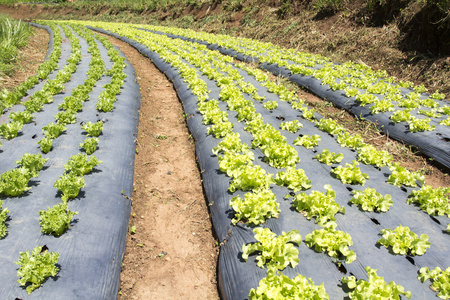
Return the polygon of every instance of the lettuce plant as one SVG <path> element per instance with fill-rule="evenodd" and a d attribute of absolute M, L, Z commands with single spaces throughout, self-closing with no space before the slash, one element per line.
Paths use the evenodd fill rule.
<path fill-rule="evenodd" d="M 445 98 L 445 94 L 443 93 L 439 93 L 438 89 L 437 91 L 430 95 L 430 97 L 436 100 L 444 100 Z"/>
<path fill-rule="evenodd" d="M 349 250 L 348 247 L 353 245 L 352 239 L 349 234 L 342 231 L 336 231 L 333 224 L 319 230 L 314 230 L 311 234 L 306 235 L 305 240 L 306 245 L 311 248 L 318 252 L 326 252 L 329 256 L 334 258 L 337 260 L 345 256 L 345 262 L 350 263 L 356 260 L 356 254 L 353 250 Z"/>
<path fill-rule="evenodd" d="M 18 133 L 23 127 L 23 123 L 22 123 L 18 121 L 11 121 L 13 122 L 1 124 L 0 127 L 0 135 L 4 137 L 5 139 L 9 140 L 13 138 L 17 137 Z"/>
<path fill-rule="evenodd" d="M 243 165 L 236 169 L 233 180 L 229 187 L 229 192 L 234 192 L 239 189 L 243 191 L 255 191 L 263 189 L 269 189 L 271 184 L 273 183 L 273 179 L 272 174 L 266 174 L 266 171 L 258 165 Z"/>
<path fill-rule="evenodd" d="M 30 173 L 32 177 L 38 177 L 40 171 L 48 160 L 48 158 L 42 158 L 41 154 L 32 154 L 26 153 L 22 155 L 21 160 L 16 161 L 15 163 L 27 169 Z"/>
<path fill-rule="evenodd" d="M 358 149 L 358 161 L 365 163 L 363 164 L 373 165 L 378 167 L 382 167 L 390 165 L 392 160 L 393 160 L 393 156 L 386 151 L 379 151 L 373 146 L 368 144 L 363 146 Z"/>
<path fill-rule="evenodd" d="M 0 177 L 0 194 L 7 196 L 15 197 L 20 195 L 27 190 L 31 189 L 28 185 L 30 179 L 31 179 L 32 175 L 29 170 L 23 167 L 13 169 L 3 173 Z"/>
<path fill-rule="evenodd" d="M 409 299 L 411 299 L 411 291 L 405 291 L 403 286 L 395 284 L 396 283 L 392 281 L 387 284 L 383 277 L 377 275 L 377 269 L 373 269 L 368 266 L 365 269 L 368 275 L 368 281 L 361 279 L 357 280 L 355 276 L 344 277 L 341 279 L 342 283 L 347 285 L 349 289 L 354 291 L 349 293 L 349 298 L 357 300 L 358 299 L 381 299 L 381 294 L 383 299 L 401 300 L 400 295 L 403 295 Z"/>
<path fill-rule="evenodd" d="M 80 153 L 77 154 L 72 156 L 71 156 L 69 160 L 64 166 L 65 170 L 78 176 L 82 176 L 87 174 L 92 171 L 95 166 L 102 163 L 103 162 L 99 160 L 94 156 L 90 156 L 89 158 L 86 154 Z"/>
<path fill-rule="evenodd" d="M 298 230 L 292 230 L 286 233 L 284 231 L 279 237 L 268 228 L 255 228 L 253 231 L 255 234 L 256 243 L 248 244 L 244 244 L 242 247 L 242 257 L 246 262 L 249 256 L 255 252 L 261 254 L 256 257 L 258 267 L 263 268 L 266 266 L 270 269 L 277 270 L 282 270 L 289 265 L 294 268 L 300 262 L 298 257 L 299 251 L 294 246 L 293 244 L 300 245 L 302 238 Z"/>
<path fill-rule="evenodd" d="M 4 201 L 0 200 L 0 239 L 4 238 L 5 237 L 7 232 L 6 221 L 10 212 L 8 208 L 2 208 Z"/>
<path fill-rule="evenodd" d="M 355 149 L 355 150 L 360 148 L 364 146 L 365 144 L 361 136 L 362 135 L 356 134 L 354 135 L 347 132 L 343 132 L 343 133 L 337 135 L 337 141 L 341 146 Z"/>
<path fill-rule="evenodd" d="M 238 196 L 233 197 L 230 201 L 230 205 L 235 212 L 235 215 L 231 222 L 235 225 L 240 221 L 245 221 L 252 225 L 258 225 L 264 223 L 267 218 L 277 218 L 280 212 L 279 205 L 276 199 L 276 195 L 269 189 L 267 189 L 245 194 L 245 201 Z"/>
<path fill-rule="evenodd" d="M 360 164 L 356 161 L 354 159 L 352 164 L 347 163 L 346 162 L 345 167 L 339 166 L 333 170 L 331 170 L 331 173 L 335 175 L 337 179 L 340 179 L 343 184 L 359 184 L 364 185 L 366 179 L 369 179 L 369 175 L 365 173 L 362 173 L 360 169 L 356 166 Z"/>
<path fill-rule="evenodd" d="M 425 254 L 427 248 L 430 248 L 430 242 L 428 242 L 428 237 L 426 234 L 422 234 L 420 237 L 409 229 L 408 227 L 399 225 L 395 230 L 389 229 L 382 229 L 380 233 L 383 236 L 376 242 L 388 248 L 391 247 L 392 251 L 396 254 L 409 255 L 421 255 Z"/>
<path fill-rule="evenodd" d="M 266 101 L 263 105 L 263 107 L 271 111 L 277 108 L 278 106 L 278 102 L 276 101 Z"/>
<path fill-rule="evenodd" d="M 438 123 L 441 125 L 447 126 L 450 126 L 450 118 L 446 118 L 448 119 L 442 120 Z"/>
<path fill-rule="evenodd" d="M 40 146 L 41 150 L 43 153 L 47 153 L 52 150 L 53 146 L 53 139 L 49 137 L 45 137 L 38 141 L 38 143 Z"/>
<path fill-rule="evenodd" d="M 292 121 L 286 122 L 282 122 L 280 125 L 280 129 L 285 130 L 286 130 L 292 133 L 296 133 L 299 129 L 303 127 L 303 126 L 298 120 L 294 120 Z"/>
<path fill-rule="evenodd" d="M 392 172 L 387 181 L 387 182 L 396 186 L 400 187 L 402 184 L 406 186 L 415 187 L 417 186 L 416 181 L 419 181 L 422 186 L 424 182 L 424 175 L 418 171 L 419 172 L 411 172 L 405 168 L 399 165 L 401 164 L 397 163 L 393 163 L 391 167 L 390 168 L 391 172 Z"/>
<path fill-rule="evenodd" d="M 85 186 L 85 182 L 84 178 L 79 176 L 74 173 L 70 172 L 71 173 L 61 175 L 58 180 L 55 181 L 54 186 L 56 188 L 60 191 L 62 192 L 61 200 L 62 199 L 64 203 L 65 202 L 78 196 L 80 189 Z"/>
<path fill-rule="evenodd" d="M 56 276 L 59 270 L 59 268 L 54 264 L 58 263 L 59 257 L 59 253 L 43 250 L 45 246 L 38 246 L 30 253 L 28 250 L 20 253 L 19 261 L 14 263 L 21 265 L 17 272 L 17 276 L 21 277 L 18 281 L 22 287 L 30 283 L 26 288 L 27 293 L 30 294 L 34 290 L 42 285 L 48 277 Z"/>
<path fill-rule="evenodd" d="M 99 136 L 102 131 L 103 127 L 103 122 L 101 121 L 94 123 L 90 121 L 82 125 L 82 129 L 86 131 L 88 136 L 97 137 Z"/>
<path fill-rule="evenodd" d="M 403 110 L 398 110 L 394 112 L 390 118 L 390 120 L 394 123 L 405 122 L 410 121 L 413 117 L 411 114 L 411 110 L 413 109 L 407 109 Z"/>
<path fill-rule="evenodd" d="M 247 299 L 252 300 L 275 299 L 297 299 L 301 295 L 302 299 L 329 299 L 324 286 L 323 283 L 319 285 L 315 285 L 311 278 L 307 278 L 299 274 L 292 279 L 280 272 L 278 276 L 274 270 L 267 270 L 267 276 L 260 281 L 256 290 L 252 288 Z"/>
<path fill-rule="evenodd" d="M 56 119 L 58 124 L 64 124 L 62 125 L 72 124 L 76 123 L 75 112 L 71 110 L 68 110 L 59 112 L 55 115 L 55 119 Z"/>
<path fill-rule="evenodd" d="M 352 191 L 353 197 L 348 201 L 360 206 L 362 210 L 367 211 L 383 212 L 387 212 L 393 204 L 392 198 L 388 193 L 384 197 L 373 188 L 367 188 L 363 191 L 355 190 Z"/>
<path fill-rule="evenodd" d="M 303 146 L 308 149 L 310 149 L 318 145 L 321 139 L 320 135 L 304 135 L 294 140 L 294 145 Z"/>
<path fill-rule="evenodd" d="M 292 190 L 296 192 L 309 189 L 312 187 L 311 182 L 305 173 L 303 169 L 297 169 L 294 167 L 287 167 L 285 171 L 281 171 L 276 174 L 275 181 L 276 184 L 282 186 L 287 186 L 287 188 Z"/>
<path fill-rule="evenodd" d="M 41 129 L 46 130 L 45 133 L 46 136 L 52 139 L 55 139 L 59 137 L 66 129 L 65 125 L 64 124 L 60 124 L 50 123 L 48 124 Z"/>
<path fill-rule="evenodd" d="M 321 130 L 329 133 L 335 135 L 341 134 L 345 131 L 343 127 L 334 120 L 332 119 L 323 118 L 318 122 L 316 123 L 316 127 L 317 127 Z"/>
<path fill-rule="evenodd" d="M 450 267 L 444 271 L 437 267 L 433 270 L 431 270 L 427 267 L 422 267 L 419 274 L 418 279 L 422 282 L 424 282 L 430 278 L 431 284 L 430 288 L 434 291 L 439 292 L 437 296 L 442 299 L 450 299 Z"/>
<path fill-rule="evenodd" d="M 207 128 L 207 134 L 212 135 L 214 135 L 215 138 L 221 138 L 225 136 L 233 130 L 234 124 L 228 121 L 224 122 L 220 122 L 211 126 L 212 127 Z"/>
<path fill-rule="evenodd" d="M 290 166 L 294 166 L 301 161 L 300 160 L 298 153 L 295 148 L 290 145 L 284 141 L 282 142 L 276 142 L 271 144 L 263 149 L 264 156 L 264 161 L 268 163 L 271 166 L 275 168 L 284 168 Z"/>
<path fill-rule="evenodd" d="M 415 117 L 413 117 L 408 121 L 409 125 L 409 131 L 413 133 L 416 132 L 431 131 L 435 130 L 435 126 L 429 124 L 431 120 L 430 118 L 423 119 L 419 119 Z"/>
<path fill-rule="evenodd" d="M 446 215 L 450 218 L 450 187 L 442 188 L 433 188 L 428 185 L 423 185 L 420 190 L 414 190 L 411 192 L 407 201 L 408 204 L 414 203 L 418 204 L 421 209 L 425 211 L 430 215 L 437 215 L 441 216 Z"/>
<path fill-rule="evenodd" d="M 335 152 L 331 152 L 327 149 L 324 149 L 322 153 L 318 154 L 312 158 L 316 159 L 322 163 L 324 163 L 328 165 L 330 165 L 341 162 L 344 157 L 343 153 L 335 154 Z"/>
<path fill-rule="evenodd" d="M 251 165 L 254 159 L 254 155 L 252 151 L 248 151 L 244 153 L 227 152 L 223 155 L 218 157 L 219 159 L 219 169 L 230 177 L 237 177 L 238 172 L 240 167 L 246 165 Z"/>
<path fill-rule="evenodd" d="M 83 142 L 79 144 L 79 147 L 85 149 L 86 154 L 90 155 L 96 151 L 98 145 L 99 139 L 94 137 L 90 138 L 88 138 L 83 141 Z"/>
<path fill-rule="evenodd" d="M 14 112 L 10 113 L 9 118 L 13 120 L 14 121 L 24 124 L 30 123 L 33 119 L 34 117 L 30 112 L 26 111 L 21 111 L 23 112 Z"/>
<path fill-rule="evenodd" d="M 213 154 L 218 155 L 219 153 L 228 152 L 244 152 L 248 151 L 249 147 L 248 145 L 241 142 L 239 133 L 232 132 L 228 134 L 218 143 L 217 147 L 213 147 Z"/>
<path fill-rule="evenodd" d="M 334 200 L 336 196 L 330 185 L 326 185 L 323 187 L 327 190 L 326 194 L 318 191 L 312 191 L 310 195 L 305 194 L 307 193 L 302 192 L 295 196 L 293 201 L 293 205 L 295 209 L 305 215 L 309 219 L 315 216 L 316 221 L 319 225 L 323 226 L 330 221 L 336 221 L 335 214 L 339 212 L 345 214 L 345 208 L 336 203 Z"/>
<path fill-rule="evenodd" d="M 48 207 L 47 210 L 43 210 L 39 211 L 41 231 L 45 233 L 50 235 L 59 236 L 63 234 L 70 226 L 71 219 L 79 212 L 73 212 L 67 208 L 67 203 L 60 203 L 52 207 Z"/>

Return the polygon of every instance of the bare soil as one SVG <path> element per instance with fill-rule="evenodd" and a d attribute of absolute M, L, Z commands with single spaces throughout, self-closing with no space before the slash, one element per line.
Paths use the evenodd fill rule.
<path fill-rule="evenodd" d="M 145 58 L 129 45 L 116 39 L 109 37 L 110 41 L 121 49 L 135 69 L 141 92 L 141 104 L 137 145 L 137 154 L 135 159 L 134 190 L 132 197 L 132 212 L 129 226 L 130 232 L 127 238 L 127 244 L 124 258 L 119 291 L 119 299 L 219 299 L 216 281 L 216 268 L 219 249 L 213 235 L 211 222 L 202 188 L 200 173 L 196 163 L 195 146 L 187 128 L 183 111 L 172 84 L 153 64 L 149 59 Z"/>
<path fill-rule="evenodd" d="M 47 31 L 39 28 L 33 27 L 33 33 L 30 37 L 29 42 L 23 49 L 19 49 L 19 53 L 14 70 L 14 76 L 11 77 L 7 76 L 0 76 L 0 89 L 5 88 L 11 90 L 20 83 L 26 80 L 30 76 L 36 74 L 38 66 L 44 61 L 48 46 L 49 36 Z"/>

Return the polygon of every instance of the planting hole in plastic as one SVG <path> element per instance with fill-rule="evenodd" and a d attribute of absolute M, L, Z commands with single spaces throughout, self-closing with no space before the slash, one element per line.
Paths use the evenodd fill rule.
<path fill-rule="evenodd" d="M 370 218 L 372 222 L 376 224 L 376 225 L 380 225 L 379 221 L 378 220 L 374 218 Z"/>

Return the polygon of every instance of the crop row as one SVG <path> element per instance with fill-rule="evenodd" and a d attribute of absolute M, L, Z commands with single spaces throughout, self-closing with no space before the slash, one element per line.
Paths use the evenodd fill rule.
<path fill-rule="evenodd" d="M 319 252 L 325 251 L 341 264 L 354 262 L 360 254 L 366 259 L 363 253 L 347 249 L 353 243 L 350 235 L 335 228 L 345 226 L 345 218 L 336 219 L 337 212 L 346 213 L 344 203 L 349 201 L 358 205 L 365 211 L 387 212 L 394 205 L 402 205 L 397 198 L 395 204 L 389 193 L 383 196 L 373 188 L 355 191 L 354 186 L 367 184 L 387 189 L 385 184 L 395 186 L 406 191 L 405 186 L 416 187 L 418 183 L 423 184 L 423 174 L 410 172 L 393 161 L 390 155 L 362 142 L 361 137 L 350 135 L 333 120 L 321 118 L 282 86 L 269 81 L 266 74 L 244 64 L 234 65 L 231 58 L 209 50 L 203 45 L 173 39 L 146 31 L 138 30 L 129 25 L 83 22 L 82 24 L 101 28 L 143 44 L 177 70 L 197 99 L 197 110 L 202 116 L 202 123 L 207 126 L 206 133 L 220 140 L 211 150 L 218 158 L 218 169 L 230 178 L 229 192 L 239 194 L 229 199 L 229 207 L 235 211 L 229 223 L 236 224 L 258 225 L 282 215 L 273 184 L 287 187 L 290 193 L 284 199 L 293 197 L 292 207 L 303 214 L 308 219 L 315 218 L 317 224 L 323 227 L 306 235 L 305 244 Z M 304 285 L 320 298 L 326 298 L 325 289 L 314 287 L 301 275 L 292 280 L 278 272 L 288 266 L 295 267 L 298 262 L 298 250 L 288 244 L 292 243 L 299 246 L 301 239 L 296 231 L 290 231 L 277 237 L 268 229 L 255 228 L 255 239 L 261 243 L 242 246 L 242 257 L 246 260 L 251 253 L 258 252 L 258 266 L 268 268 L 267 277 L 261 280 L 259 288 L 250 292 L 249 297 L 255 299 L 274 289 L 283 293 L 287 282 L 294 282 L 300 286 Z M 387 246 L 395 253 L 405 255 L 423 255 L 430 246 L 427 234 L 417 235 L 408 228 L 400 224 L 395 229 L 385 228 L 378 232 L 382 237 L 376 244 Z M 356 297 L 361 292 L 366 298 L 376 285 L 375 294 L 391 292 L 394 298 L 402 294 L 410 296 L 401 286 L 385 283 L 372 267 L 367 267 L 368 280 L 357 280 L 353 275 L 341 280 L 352 289 L 358 286 L 349 296 Z M 433 189 L 424 184 L 421 189 L 413 189 L 409 194 L 408 203 L 418 202 L 422 209 L 433 215 L 449 214 L 449 204 L 442 196 L 449 192 L 448 188 Z M 320 184 L 329 182 L 336 188 L 337 180 L 354 196 L 346 202 L 340 187 L 337 193 L 329 184 L 324 185 L 325 193 L 313 189 L 309 194 L 300 191 L 316 188 L 318 182 L 312 169 L 297 168 L 303 164 L 322 170 L 328 170 L 330 178 Z M 273 117 L 280 112 L 285 111 L 286 107 L 299 114 L 306 123 L 300 123 L 298 119 L 288 119 L 281 116 Z M 372 183 L 369 175 L 363 169 L 374 175 L 382 170 L 387 178 L 384 182 L 378 178 Z M 258 85 L 279 97 L 268 96 L 274 100 L 267 100 Z M 220 101 L 209 99 L 210 89 L 217 90 Z M 433 229 L 433 239 L 446 239 L 445 235 Z M 274 178 L 267 170 L 281 169 Z M 300 156 L 315 159 L 317 163 L 301 160 Z M 252 141 L 250 145 L 240 140 L 240 136 Z M 341 153 L 335 153 L 324 147 L 339 149 Z M 242 200 L 240 191 L 247 192 Z M 300 129 L 300 136 L 294 138 Z M 358 161 L 365 167 L 358 167 Z M 342 160 L 346 165 L 339 165 Z M 283 242 L 278 242 L 283 235 Z M 345 149 L 350 147 L 354 152 Z M 279 287 L 271 286 L 278 283 Z M 215 87 L 209 86 L 213 82 Z"/>
<path fill-rule="evenodd" d="M 48 158 L 43 158 L 41 154 L 23 154 L 21 160 L 16 162 L 19 167 L 3 173 L 0 179 L 0 194 L 5 197 L 5 201 L 0 201 L 0 243 L 8 243 L 8 232 L 22 217 L 1 206 L 12 201 L 16 198 L 33 199 L 33 194 L 29 191 L 35 184 L 30 183 L 30 178 L 37 178 L 41 169 L 52 169 L 59 156 L 52 155 L 54 141 L 64 133 L 71 134 L 71 126 L 76 126 L 78 113 L 83 111 L 85 101 L 88 101 L 94 88 L 106 74 L 111 77 L 110 82 L 104 85 L 95 105 L 98 112 L 108 112 L 113 110 L 114 104 L 126 77 L 124 59 L 105 37 L 96 37 L 107 50 L 108 56 L 112 63 L 111 69 L 107 70 L 93 33 L 83 27 L 75 25 L 71 28 L 64 24 L 59 25 L 49 22 L 41 22 L 51 27 L 56 36 L 51 58 L 39 67 L 39 75 L 28 78 L 27 82 L 35 82 L 35 78 L 47 79 L 40 90 L 36 91 L 23 101 L 8 102 L 11 107 L 6 113 L 12 122 L 2 124 L 2 136 L 8 140 L 8 146 L 12 147 L 21 130 L 30 130 L 23 125 L 34 121 L 35 115 L 48 111 L 54 102 L 54 98 L 65 92 L 70 81 L 78 81 L 73 77 L 83 58 L 80 39 L 86 40 L 88 46 L 87 51 L 90 55 L 89 67 L 83 82 L 72 89 L 70 95 L 64 97 L 57 106 L 59 110 L 53 117 L 55 121 L 43 126 L 35 121 L 35 125 L 41 126 L 45 137 L 38 141 L 41 152 Z M 69 201 L 76 198 L 85 184 L 84 176 L 92 172 L 95 167 L 102 162 L 92 155 L 98 148 L 99 138 L 103 128 L 103 120 L 81 122 L 87 138 L 79 145 L 80 153 L 71 156 L 64 166 L 64 173 L 54 182 L 53 187 L 57 189 L 61 202 L 38 212 L 39 224 L 44 235 L 58 237 L 64 234 L 75 223 L 73 217 L 79 213 L 69 209 Z M 44 283 L 47 277 L 56 275 L 59 270 L 58 262 L 60 254 L 65 256 L 71 253 L 52 252 L 45 246 L 36 246 L 32 252 L 20 252 L 18 263 L 20 267 L 17 273 L 20 285 L 25 286 L 28 294 Z M 61 42 L 60 27 L 71 44 L 71 53 L 63 68 L 57 72 L 53 79 L 48 79 L 51 72 L 57 67 L 59 54 L 61 53 Z M 14 94 L 8 94 L 11 100 L 16 96 L 21 101 L 28 91 L 19 92 L 17 88 Z M 25 216 L 31 220 L 34 216 Z M 48 181 L 40 184 L 48 185 Z"/>
<path fill-rule="evenodd" d="M 348 62 L 341 64 L 337 64 L 322 56 L 296 52 L 292 49 L 284 49 L 271 44 L 243 38 L 237 38 L 221 35 L 216 35 L 184 29 L 145 25 L 133 25 L 139 30 L 148 30 L 160 34 L 165 34 L 172 38 L 186 39 L 200 43 L 207 44 L 209 49 L 217 49 L 221 52 L 245 61 L 256 61 L 260 63 L 260 67 L 268 70 L 276 75 L 287 76 L 291 81 L 308 89 L 341 108 L 348 110 L 356 116 L 374 122 L 379 129 L 393 138 L 418 147 L 425 154 L 446 167 L 450 167 L 450 161 L 448 140 L 450 139 L 450 110 L 444 94 L 437 92 L 430 94 L 423 93 L 428 90 L 422 85 L 415 86 L 410 82 L 399 81 L 394 77 L 389 77 L 384 70 L 375 71 L 363 64 Z"/>

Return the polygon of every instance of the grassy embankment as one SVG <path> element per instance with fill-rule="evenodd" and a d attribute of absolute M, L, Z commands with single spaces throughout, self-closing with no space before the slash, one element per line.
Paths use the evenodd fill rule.
<path fill-rule="evenodd" d="M 31 34 L 32 31 L 29 25 L 25 23 L 11 19 L 3 15 L 0 15 L 0 76 L 12 76 L 17 68 L 18 68 L 17 61 L 20 57 L 20 53 L 19 50 L 25 46 L 28 42 L 28 38 Z"/>

